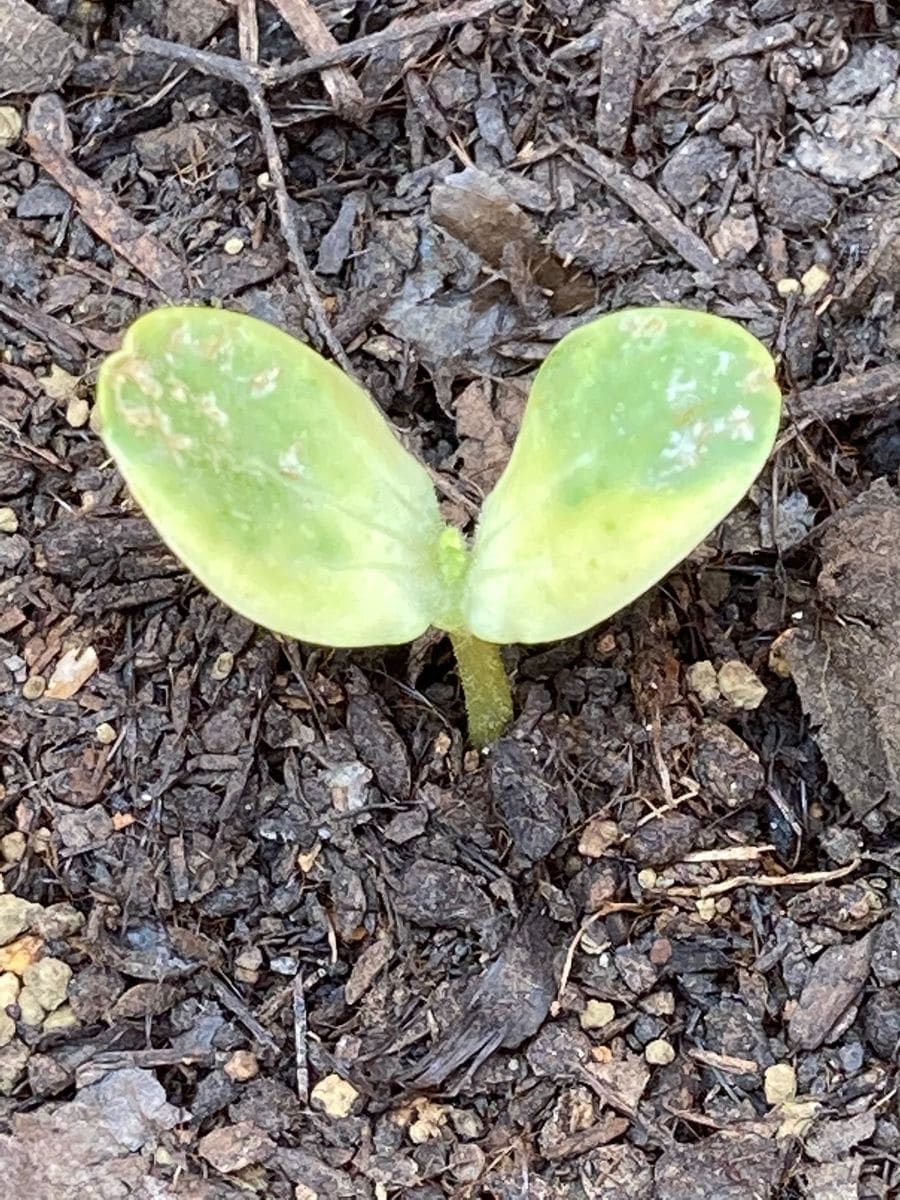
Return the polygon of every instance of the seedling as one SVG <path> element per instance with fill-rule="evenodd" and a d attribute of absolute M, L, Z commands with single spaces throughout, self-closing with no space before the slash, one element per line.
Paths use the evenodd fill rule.
<path fill-rule="evenodd" d="M 757 340 L 733 322 L 703 313 L 669 308 L 633 309 L 600 318 L 570 333 L 553 349 L 536 375 L 511 461 L 486 501 L 472 542 L 443 521 L 428 472 L 400 443 L 369 396 L 338 368 L 275 327 L 243 315 L 204 308 L 167 308 L 140 318 L 99 372 L 98 407 L 102 436 L 136 499 L 169 547 L 208 589 L 241 614 L 281 634 L 338 648 L 408 643 L 432 625 L 449 633 L 457 656 L 473 743 L 482 747 L 501 734 L 512 716 L 512 697 L 499 650 L 505 642 L 542 643 L 579 633 L 625 606 L 680 562 L 741 499 L 765 463 L 777 430 L 781 405 L 771 357 Z"/>

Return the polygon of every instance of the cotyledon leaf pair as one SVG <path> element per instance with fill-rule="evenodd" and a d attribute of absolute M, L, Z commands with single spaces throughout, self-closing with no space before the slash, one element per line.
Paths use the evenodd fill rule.
<path fill-rule="evenodd" d="M 474 743 L 484 745 L 502 732 L 513 711 L 499 644 L 548 642 L 584 631 L 632 601 L 680 562 L 742 498 L 765 463 L 777 434 L 781 400 L 771 356 L 759 341 L 732 321 L 697 311 L 665 307 L 628 309 L 591 321 L 562 338 L 537 371 L 510 462 L 486 500 L 472 542 L 443 520 L 428 472 L 402 445 L 370 397 L 340 369 L 278 328 L 242 314 L 210 308 L 176 306 L 141 316 L 100 370 L 97 393 L 100 433 L 134 496 L 167 545 L 207 588 L 233 609 L 277 633 L 336 648 L 408 643 L 432 625 L 449 633 L 456 648 Z"/>

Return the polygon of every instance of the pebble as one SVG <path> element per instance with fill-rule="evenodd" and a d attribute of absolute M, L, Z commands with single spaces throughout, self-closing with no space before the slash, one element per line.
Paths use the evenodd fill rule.
<path fill-rule="evenodd" d="M 0 149 L 7 149 L 17 141 L 21 135 L 23 127 L 23 121 L 21 113 L 14 106 L 2 105 L 0 109 Z"/>
<path fill-rule="evenodd" d="M 90 415 L 90 407 L 87 401 L 79 397 L 71 397 L 67 403 L 66 416 L 66 421 L 69 426 L 76 429 L 84 427 L 87 423 Z"/>
<path fill-rule="evenodd" d="M 35 700 L 41 697 L 44 693 L 46 689 L 46 680 L 43 676 L 38 674 L 28 678 L 22 688 L 22 695 L 27 700 Z"/>
<path fill-rule="evenodd" d="M 103 722 L 96 727 L 95 734 L 98 742 L 102 745 L 110 745 L 116 740 L 117 734 L 115 728 L 109 723 Z"/>
<path fill-rule="evenodd" d="M 675 1051 L 672 1045 L 664 1039 L 655 1039 L 648 1044 L 645 1049 L 645 1058 L 648 1063 L 655 1066 L 665 1066 L 671 1064 L 675 1058 Z"/>
<path fill-rule="evenodd" d="M 20 862 L 24 856 L 27 848 L 27 839 L 21 831 L 13 831 L 0 838 L 0 856 L 5 862 L 10 863 Z"/>
<path fill-rule="evenodd" d="M 225 1064 L 223 1069 L 225 1074 L 234 1081 L 243 1082 L 256 1077 L 259 1073 L 259 1061 L 250 1050 L 242 1049 L 236 1051 Z"/>
<path fill-rule="evenodd" d="M 578 851 L 582 856 L 590 858 L 601 858 L 615 842 L 619 835 L 618 825 L 613 821 L 608 819 L 596 817 L 590 820 L 582 832 L 578 845 Z"/>
<path fill-rule="evenodd" d="M 46 957 L 24 968 L 23 981 L 27 987 L 23 990 L 30 990 L 34 997 L 44 1010 L 50 1012 L 57 1008 L 65 1001 L 73 970 L 61 959 Z"/>
<path fill-rule="evenodd" d="M 814 264 L 802 275 L 800 280 L 805 297 L 810 297 L 816 294 L 824 288 L 830 280 L 830 274 L 825 268 L 818 264 Z"/>
<path fill-rule="evenodd" d="M 218 655 L 211 669 L 211 675 L 214 680 L 221 681 L 225 679 L 231 674 L 234 664 L 234 654 L 228 651 L 224 651 Z"/>
<path fill-rule="evenodd" d="M 732 660 L 727 662 L 719 669 L 717 677 L 718 686 L 724 698 L 739 709 L 750 710 L 758 708 L 767 695 L 767 689 L 752 669 L 739 660 Z"/>
<path fill-rule="evenodd" d="M 48 1032 L 73 1027 L 79 1024 L 78 1018 L 69 1004 L 63 1004 L 54 1011 L 49 1013 L 43 1023 L 43 1031 Z"/>
<path fill-rule="evenodd" d="M 28 928 L 38 906 L 12 894 L 0 895 L 0 946 L 6 945 L 14 940 Z"/>
<path fill-rule="evenodd" d="M 241 253 L 244 249 L 245 243 L 240 237 L 234 236 L 226 240 L 223 247 L 225 253 L 231 256 L 235 256 Z"/>
<path fill-rule="evenodd" d="M 586 1030 L 600 1029 L 610 1024 L 615 1018 L 615 1007 L 610 1003 L 592 998 L 588 1000 L 579 1018 L 581 1027 Z"/>
<path fill-rule="evenodd" d="M 699 916 L 703 921 L 710 921 L 716 916 L 716 900 L 710 896 L 696 900 L 696 909 Z"/>
<path fill-rule="evenodd" d="M 18 518 L 16 512 L 10 507 L 0 507 L 0 532 L 12 534 L 16 533 L 19 527 Z"/>
<path fill-rule="evenodd" d="M 47 686 L 46 694 L 48 698 L 65 700 L 73 697 L 97 670 L 99 666 L 97 653 L 91 645 L 80 648 L 71 648 L 64 653 L 56 665 Z"/>
<path fill-rule="evenodd" d="M 25 935 L 11 942 L 0 948 L 0 971 L 6 971 L 11 972 L 21 977 L 26 967 L 35 962 L 42 949 L 43 943 L 39 937 L 29 935 Z"/>
<path fill-rule="evenodd" d="M 326 1076 L 315 1085 L 311 1092 L 311 1100 L 316 1107 L 330 1117 L 340 1119 L 349 1116 L 359 1095 L 358 1091 L 352 1085 L 337 1074 L 331 1074 Z"/>
<path fill-rule="evenodd" d="M 36 1028 L 43 1025 L 47 1012 L 41 1004 L 34 990 L 26 986 L 21 989 L 18 999 L 18 1004 L 20 1012 L 20 1018 L 24 1024 Z"/>
<path fill-rule="evenodd" d="M 17 1003 L 20 988 L 19 981 L 15 975 L 10 972 L 0 973 L 0 1047 L 4 1047 L 10 1043 L 15 1035 L 16 1027 L 14 1020 L 7 1014 L 6 1009 L 8 1005 Z"/>
<path fill-rule="evenodd" d="M 710 704 L 720 698 L 720 692 L 715 667 L 710 660 L 702 660 L 690 665 L 686 672 L 686 680 L 688 688 L 695 693 L 703 704 Z"/>
<path fill-rule="evenodd" d="M 40 380 L 41 385 L 46 394 L 55 400 L 68 399 L 79 385 L 79 378 L 65 370 L 57 364 L 53 364 L 45 377 Z"/>
<path fill-rule="evenodd" d="M 0 1095 L 9 1096 L 24 1074 L 29 1058 L 29 1050 L 19 1039 L 15 1038 L 0 1050 Z"/>

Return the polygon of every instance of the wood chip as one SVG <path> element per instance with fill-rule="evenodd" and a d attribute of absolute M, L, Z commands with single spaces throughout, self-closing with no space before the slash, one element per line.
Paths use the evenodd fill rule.
<path fill-rule="evenodd" d="M 747 33 L 719 45 L 710 56 L 714 63 L 720 63 L 736 57 L 745 57 L 770 52 L 793 42 L 797 36 L 797 29 L 793 24 L 783 23 L 760 29 L 751 29 Z"/>
<path fill-rule="evenodd" d="M 79 649 L 73 648 L 66 651 L 57 664 L 49 680 L 45 694 L 48 699 L 68 699 L 75 695 L 87 681 L 97 670 L 99 665 L 97 654 L 92 645 Z"/>
<path fill-rule="evenodd" d="M 3 0 L 0 10 L 0 92 L 32 94 L 61 87 L 75 65 L 83 56 L 83 51 L 79 44 L 56 24 L 24 0 Z"/>
<path fill-rule="evenodd" d="M 788 410 L 795 420 L 810 419 L 823 421 L 842 420 L 854 415 L 886 411 L 895 407 L 900 389 L 900 364 L 892 363 L 853 375 L 846 376 L 837 381 L 793 393 L 788 399 Z"/>
<path fill-rule="evenodd" d="M 817 959 L 803 988 L 797 1007 L 791 1017 L 788 1028 L 791 1042 L 802 1050 L 815 1050 L 828 1040 L 844 1015 L 860 994 L 868 975 L 874 944 L 872 934 L 867 934 L 855 943 L 830 947 Z"/>
<path fill-rule="evenodd" d="M 27 141 L 35 159 L 74 200 L 85 223 L 113 250 L 128 261 L 146 278 L 168 297 L 175 299 L 183 297 L 187 289 L 186 274 L 179 259 L 139 222 L 121 207 L 97 182 L 76 166 L 71 157 L 71 138 L 63 104 L 58 95 L 46 94 L 36 98 L 29 114 Z"/>
<path fill-rule="evenodd" d="M 631 126 L 634 99 L 639 76 L 641 56 L 641 31 L 630 17 L 615 11 L 608 14 L 604 22 L 600 87 L 596 111 L 597 145 L 614 154 L 621 153 L 625 146 Z"/>

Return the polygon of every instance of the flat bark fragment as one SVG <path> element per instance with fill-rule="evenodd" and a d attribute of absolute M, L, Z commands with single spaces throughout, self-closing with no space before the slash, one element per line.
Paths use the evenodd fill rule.
<path fill-rule="evenodd" d="M 16 93 L 32 94 L 61 87 L 76 64 L 83 56 L 82 46 L 25 0 L 4 0 L 0 7 L 0 95 Z"/>
<path fill-rule="evenodd" d="M 804 986 L 796 1008 L 790 1020 L 788 1029 L 791 1043 L 799 1049 L 809 1051 L 819 1049 L 838 1029 L 844 1016 L 857 999 L 864 985 L 869 972 L 874 944 L 871 932 L 853 944 L 830 947 L 817 959 Z"/>
<path fill-rule="evenodd" d="M 900 501 L 886 480 L 881 479 L 833 518 L 822 538 L 822 567 L 817 586 L 825 607 L 814 634 L 794 630 L 782 640 L 782 648 L 831 776 L 859 817 L 882 803 L 889 812 L 900 812 L 900 557 Z"/>

